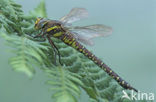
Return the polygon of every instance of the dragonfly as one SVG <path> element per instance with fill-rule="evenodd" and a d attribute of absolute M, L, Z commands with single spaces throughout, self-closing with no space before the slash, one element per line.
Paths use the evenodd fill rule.
<path fill-rule="evenodd" d="M 52 20 L 45 18 L 38 17 L 35 23 L 35 29 L 40 31 L 40 33 L 33 37 L 36 38 L 40 37 L 43 38 L 45 40 L 47 39 L 52 47 L 54 51 L 55 55 L 55 60 L 56 58 L 56 54 L 58 55 L 60 64 L 62 65 L 61 60 L 61 58 L 59 50 L 51 38 L 52 37 L 59 39 L 67 45 L 75 49 L 79 52 L 81 53 L 89 59 L 91 60 L 98 66 L 102 69 L 110 76 L 115 80 L 117 81 L 119 85 L 123 87 L 125 89 L 133 90 L 137 92 L 138 90 L 134 88 L 124 80 L 116 73 L 109 67 L 100 59 L 97 57 L 84 46 L 83 44 L 88 45 L 93 45 L 94 43 L 92 39 L 98 37 L 104 37 L 110 35 L 112 32 L 112 28 L 108 26 L 100 24 L 95 24 L 87 26 L 72 26 L 72 23 L 83 19 L 88 17 L 88 13 L 86 9 L 84 8 L 73 8 L 69 13 L 60 19 L 58 20 Z"/>

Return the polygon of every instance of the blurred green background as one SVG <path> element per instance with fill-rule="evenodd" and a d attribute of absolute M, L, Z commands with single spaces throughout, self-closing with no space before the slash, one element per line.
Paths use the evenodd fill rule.
<path fill-rule="evenodd" d="M 54 19 L 58 19 L 66 14 L 74 7 L 83 7 L 87 9 L 89 13 L 89 18 L 76 23 L 74 24 L 81 25 L 86 25 L 99 23 L 111 26 L 113 29 L 113 33 L 111 36 L 104 38 L 95 38 L 95 46 L 91 47 L 87 46 L 87 48 L 93 51 L 93 53 L 99 57 L 124 79 L 130 83 L 136 88 L 144 92 L 154 92 L 156 96 L 156 32 L 156 0 L 46 0 L 47 11 L 49 18 Z M 0 102 L 51 102 L 51 94 L 52 92 L 48 90 L 49 86 L 48 86 L 43 83 L 48 79 L 44 73 L 37 69 L 36 74 L 32 80 L 22 73 L 14 72 L 8 64 L 8 60 L 13 54 L 9 52 L 9 47 L 5 46 L 5 41 L 0 38 Z M 29 10 L 32 10 L 41 0 L 16 0 L 16 2 L 22 5 L 25 13 L 28 14 Z M 88 98 L 84 93 L 81 97 L 82 102 L 86 101 Z"/>

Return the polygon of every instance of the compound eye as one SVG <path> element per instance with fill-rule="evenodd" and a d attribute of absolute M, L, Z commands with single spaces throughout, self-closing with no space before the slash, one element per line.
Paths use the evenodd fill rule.
<path fill-rule="evenodd" d="M 38 19 L 37 17 L 35 24 L 37 24 L 41 21 L 40 20 L 44 19 L 40 17 Z"/>
<path fill-rule="evenodd" d="M 35 23 L 36 26 L 38 22 L 38 18 Z"/>
<path fill-rule="evenodd" d="M 41 28 L 39 27 L 40 23 L 39 25 L 40 22 L 43 18 L 40 17 L 36 19 L 35 25 L 35 29 Z"/>

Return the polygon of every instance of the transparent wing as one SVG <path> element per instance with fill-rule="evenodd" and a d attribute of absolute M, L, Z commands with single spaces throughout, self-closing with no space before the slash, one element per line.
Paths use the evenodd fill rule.
<path fill-rule="evenodd" d="M 69 12 L 70 13 L 60 19 L 60 20 L 65 26 L 67 24 L 68 25 L 72 23 L 73 22 L 80 20 L 84 18 L 87 18 L 88 17 L 88 13 L 86 9 L 84 8 L 74 8 Z"/>
<path fill-rule="evenodd" d="M 93 25 L 80 27 L 78 26 L 70 28 L 69 29 L 69 30 L 74 36 L 77 40 L 83 43 L 88 45 L 92 45 L 94 44 L 92 40 L 94 38 L 98 37 L 102 37 L 110 35 L 112 32 L 112 28 L 101 24 L 97 24 Z"/>

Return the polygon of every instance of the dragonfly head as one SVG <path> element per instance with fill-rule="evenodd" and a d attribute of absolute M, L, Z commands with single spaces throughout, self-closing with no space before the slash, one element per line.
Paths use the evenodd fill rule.
<path fill-rule="evenodd" d="M 39 29 L 43 28 L 46 23 L 47 25 L 48 20 L 40 17 L 39 17 L 36 19 L 35 26 L 34 25 L 35 29 L 39 30 Z"/>

